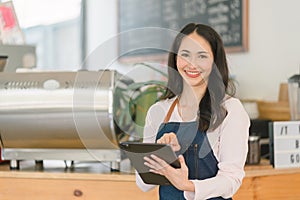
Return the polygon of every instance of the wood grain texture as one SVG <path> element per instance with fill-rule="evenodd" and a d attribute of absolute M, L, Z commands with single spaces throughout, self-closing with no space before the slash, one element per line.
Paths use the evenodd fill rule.
<path fill-rule="evenodd" d="M 133 181 L 119 181 L 81 180 L 59 179 L 52 179 L 18 178 L 0 178 L 0 200 L 20 200 L 18 199 L 26 200 L 41 200 L 39 199 L 48 200 L 52 200 L 85 199 L 89 200 L 110 199 L 122 199 L 127 200 L 138 199 L 149 200 L 158 199 L 158 192 L 159 191 L 155 190 L 145 193 L 139 190 Z"/>
<path fill-rule="evenodd" d="M 132 174 L 124 174 L 118 173 L 104 174 L 78 173 L 34 172 L 14 171 L 4 170 L 0 168 L 0 200 L 17 200 L 21 199 L 28 200 L 51 200 L 86 199 L 90 200 L 99 199 L 119 199 L 132 200 L 136 199 L 151 200 L 158 200 L 158 188 L 149 192 L 144 193 L 135 185 L 135 176 Z M 241 187 L 235 195 L 233 200 L 256 200 L 281 199 L 300 200 L 300 168 L 286 169 L 274 169 L 262 161 L 261 165 L 253 166 L 246 166 L 246 174 Z"/>
<path fill-rule="evenodd" d="M 245 200 L 275 200 L 285 199 L 292 200 L 300 200 L 300 173 L 293 173 L 291 174 L 277 174 L 262 176 L 254 177 L 256 176 L 250 177 L 246 177 L 243 182 L 242 186 L 234 197 L 235 200 L 240 200 L 238 199 Z"/>

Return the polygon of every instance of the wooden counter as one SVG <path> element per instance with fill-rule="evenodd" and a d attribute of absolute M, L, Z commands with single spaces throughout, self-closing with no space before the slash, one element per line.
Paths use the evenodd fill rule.
<path fill-rule="evenodd" d="M 56 169 L 52 169 L 40 171 L 35 171 L 28 168 L 21 169 L 20 171 L 9 171 L 8 165 L 1 164 L 0 169 L 0 199 L 3 200 L 28 200 L 32 200 L 39 199 L 48 200 L 88 199 L 86 200 L 101 199 L 126 199 L 130 200 L 135 199 L 141 199 L 145 200 L 152 199 L 158 199 L 157 189 L 146 193 L 140 191 L 135 184 L 135 175 L 128 173 L 111 172 L 107 170 L 100 173 L 90 172 L 80 172 L 80 170 L 72 172 L 63 172 L 63 170 L 57 172 Z M 240 189 L 234 197 L 234 199 L 250 200 L 255 199 L 263 200 L 268 199 L 300 199 L 300 169 L 288 169 L 276 170 L 265 163 L 258 166 L 246 166 L 246 176 Z"/>
<path fill-rule="evenodd" d="M 300 200 L 300 168 L 282 169 L 275 169 L 271 166 L 266 164 L 266 161 L 263 161 L 261 165 L 257 166 L 245 166 L 246 176 L 244 179 L 241 187 L 238 191 L 234 197 L 235 200 L 269 200 L 279 200 L 283 199 L 288 200 Z"/>
<path fill-rule="evenodd" d="M 0 164 L 0 200 L 60 200 L 77 199 L 96 200 L 105 199 L 109 200 L 120 199 L 140 199 L 147 200 L 158 199 L 158 195 L 156 190 L 145 193 L 138 189 L 135 183 L 135 176 L 133 173 L 133 169 L 123 168 L 120 169 L 124 172 L 111 172 L 108 162 L 103 164 L 94 162 L 86 163 L 81 163 L 75 164 L 74 170 L 64 168 L 63 161 L 56 161 L 55 166 L 51 163 L 49 166 L 45 166 L 43 170 L 37 169 L 34 166 L 34 162 L 24 161 L 20 164 L 22 170 L 16 171 L 9 171 L 9 164 Z"/>

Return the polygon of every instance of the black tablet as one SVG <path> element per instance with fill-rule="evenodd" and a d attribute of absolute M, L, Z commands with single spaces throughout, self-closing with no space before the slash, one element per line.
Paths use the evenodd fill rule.
<path fill-rule="evenodd" d="M 175 168 L 180 168 L 180 163 L 176 155 L 169 145 L 163 144 L 152 143 L 130 142 L 122 142 L 124 143 L 120 143 L 120 148 L 130 160 L 133 166 L 137 171 L 144 182 L 148 184 L 163 185 L 171 185 L 171 183 L 164 176 L 150 172 L 149 171 L 149 167 L 148 167 L 143 163 L 145 162 L 144 157 L 153 154 L 159 157 L 164 160 L 168 163 Z"/>

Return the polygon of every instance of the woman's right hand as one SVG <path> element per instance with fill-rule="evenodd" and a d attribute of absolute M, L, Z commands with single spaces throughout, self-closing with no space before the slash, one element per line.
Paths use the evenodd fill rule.
<path fill-rule="evenodd" d="M 179 151 L 181 147 L 180 146 L 175 133 L 171 132 L 169 133 L 165 133 L 161 138 L 157 140 L 157 143 L 164 144 L 169 144 L 171 146 L 172 150 L 176 152 L 177 151 Z"/>

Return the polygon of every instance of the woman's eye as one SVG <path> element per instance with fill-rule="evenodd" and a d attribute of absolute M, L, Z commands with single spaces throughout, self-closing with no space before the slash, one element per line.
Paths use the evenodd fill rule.
<path fill-rule="evenodd" d="M 198 58 L 204 59 L 209 57 L 206 55 L 199 55 Z"/>
<path fill-rule="evenodd" d="M 186 53 L 182 53 L 181 56 L 184 57 L 188 57 L 190 55 Z"/>

